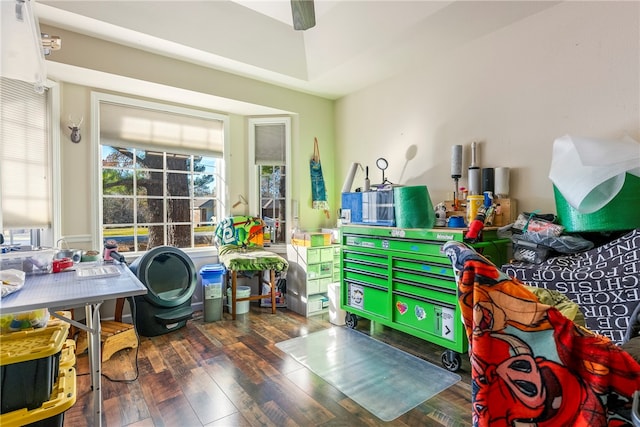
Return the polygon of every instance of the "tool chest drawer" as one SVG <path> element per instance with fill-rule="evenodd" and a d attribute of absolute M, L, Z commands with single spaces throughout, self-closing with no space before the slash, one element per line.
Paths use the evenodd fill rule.
<path fill-rule="evenodd" d="M 443 363 L 447 369 L 454 370 L 459 368 L 460 358 L 459 353 L 467 352 L 468 346 L 457 300 L 457 287 L 455 273 L 448 258 L 441 250 L 446 241 L 463 241 L 465 229 L 404 229 L 392 227 L 357 225 L 346 225 L 341 228 L 341 308 L 347 312 L 347 326 L 356 327 L 358 315 L 444 347 Z M 498 239 L 495 231 L 488 230 L 482 243 L 473 245 L 480 252 L 497 263 L 505 263 L 508 239 Z"/>

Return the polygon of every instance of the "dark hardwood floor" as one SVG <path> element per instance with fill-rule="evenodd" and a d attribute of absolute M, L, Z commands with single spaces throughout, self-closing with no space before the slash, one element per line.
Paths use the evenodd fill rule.
<path fill-rule="evenodd" d="M 131 380 L 135 378 L 137 364 L 139 375 L 134 381 L 120 382 L 103 378 L 103 425 L 107 427 L 120 426 L 165 426 L 169 427 L 222 426 L 471 426 L 469 362 L 464 354 L 460 382 L 391 422 L 383 422 L 276 347 L 276 343 L 333 326 L 325 315 L 306 318 L 283 308 L 274 315 L 268 309 L 252 305 L 249 313 L 241 315 L 233 322 L 227 312 L 221 321 L 204 323 L 200 312 L 185 327 L 171 333 L 155 337 L 142 337 L 137 357 L 135 350 L 122 350 L 103 364 L 103 374 L 114 380 Z M 361 319 L 356 329 L 440 366 L 441 348 L 398 331 Z M 64 414 L 64 427 L 93 426 L 87 353 L 77 356 L 77 403 Z M 295 384 L 286 376 L 297 375 Z"/>

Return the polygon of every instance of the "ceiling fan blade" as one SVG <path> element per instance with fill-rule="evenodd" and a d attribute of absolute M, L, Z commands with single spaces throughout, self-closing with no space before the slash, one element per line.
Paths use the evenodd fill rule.
<path fill-rule="evenodd" d="M 306 30 L 315 26 L 315 19 L 314 0 L 291 0 L 291 5 L 294 30 Z"/>

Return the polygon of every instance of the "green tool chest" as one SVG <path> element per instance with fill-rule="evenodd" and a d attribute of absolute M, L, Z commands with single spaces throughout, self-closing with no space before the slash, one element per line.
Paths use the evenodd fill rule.
<path fill-rule="evenodd" d="M 457 301 L 457 289 L 454 272 L 448 258 L 442 251 L 442 247 L 448 240 L 463 241 L 465 229 L 404 229 L 391 227 L 348 225 L 341 227 L 341 308 L 347 312 L 346 325 L 355 329 L 358 317 L 372 320 L 444 347 L 442 361 L 445 368 L 454 371 L 459 369 L 461 361 L 460 354 L 467 351 L 468 346 Z M 486 229 L 483 233 L 483 242 L 471 245 L 497 265 L 506 264 L 509 239 L 498 239 L 495 229 Z"/>

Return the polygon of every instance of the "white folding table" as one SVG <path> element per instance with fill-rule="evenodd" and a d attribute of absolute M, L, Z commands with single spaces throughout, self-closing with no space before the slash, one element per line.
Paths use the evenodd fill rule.
<path fill-rule="evenodd" d="M 48 308 L 54 316 L 88 332 L 88 349 L 91 384 L 93 392 L 94 426 L 102 426 L 101 356 L 100 305 L 107 300 L 113 300 L 118 298 L 146 294 L 147 289 L 126 265 L 116 265 L 119 274 L 115 276 L 103 277 L 91 277 L 79 278 L 74 270 L 51 274 L 41 274 L 27 275 L 24 285 L 19 291 L 0 299 L 0 314 L 4 314 Z M 55 310 L 74 308 L 85 306 L 86 324 L 81 323 L 55 314 Z"/>

